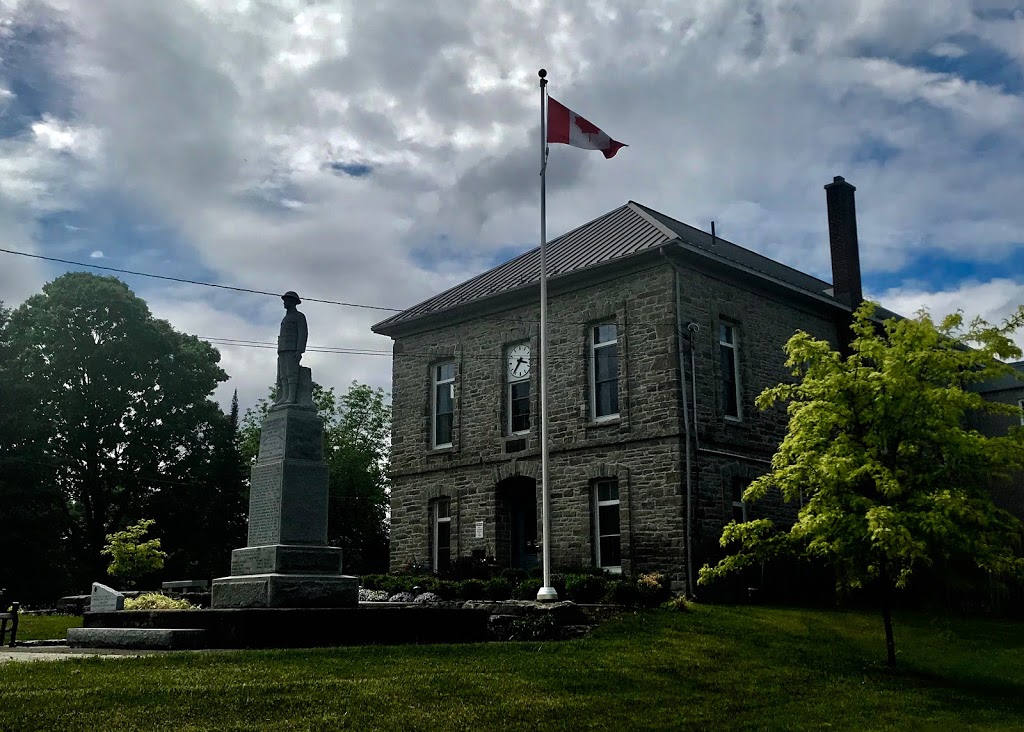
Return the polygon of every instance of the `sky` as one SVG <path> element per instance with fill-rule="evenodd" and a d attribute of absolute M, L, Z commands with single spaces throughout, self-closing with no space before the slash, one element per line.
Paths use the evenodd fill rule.
<path fill-rule="evenodd" d="M 536 245 L 539 237 L 539 67 L 547 68 L 551 95 L 628 145 L 610 160 L 595 152 L 553 145 L 547 175 L 548 234 L 553 238 L 632 199 L 706 231 L 714 219 L 719 236 L 831 281 L 824 186 L 839 174 L 855 185 L 865 294 L 906 315 L 928 306 L 937 316 L 956 309 L 999 321 L 1024 300 L 1024 3 L 993 0 L 629 0 L 376 0 L 369 2 L 293 0 L 0 0 L 0 247 L 30 254 L 253 289 L 372 306 L 365 308 L 305 302 L 311 346 L 379 352 L 370 354 L 307 352 L 303 359 L 319 382 L 343 391 L 352 380 L 390 388 L 390 340 L 369 331 L 391 311 L 412 305 Z M 283 312 L 278 298 L 125 275 L 123 279 L 176 329 L 202 337 L 272 343 Z M 273 350 L 221 344 L 222 365 L 231 377 L 214 395 L 225 406 L 236 388 L 244 409 L 265 393 L 277 373 Z M 72 266 L 0 252 L 0 300 L 14 307 Z"/>

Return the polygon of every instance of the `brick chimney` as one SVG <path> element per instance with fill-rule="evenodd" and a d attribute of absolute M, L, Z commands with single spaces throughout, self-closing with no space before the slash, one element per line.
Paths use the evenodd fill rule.
<path fill-rule="evenodd" d="M 824 186 L 826 193 L 830 244 L 833 276 L 833 290 L 835 299 L 855 308 L 859 306 L 863 298 L 862 292 L 855 204 L 855 187 L 847 182 L 840 176 L 835 176 L 833 182 Z"/>

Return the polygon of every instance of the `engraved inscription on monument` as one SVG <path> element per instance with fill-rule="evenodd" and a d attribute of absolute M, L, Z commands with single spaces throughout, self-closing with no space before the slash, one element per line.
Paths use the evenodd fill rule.
<path fill-rule="evenodd" d="M 266 420 L 262 426 L 258 460 L 263 461 L 284 458 L 286 442 L 285 435 L 285 422 L 281 420 Z"/>
<path fill-rule="evenodd" d="M 248 546 L 257 546 L 277 543 L 280 539 L 281 518 L 282 482 L 283 466 L 279 463 L 267 465 L 257 465 L 251 470 L 250 509 L 248 539 Z"/>

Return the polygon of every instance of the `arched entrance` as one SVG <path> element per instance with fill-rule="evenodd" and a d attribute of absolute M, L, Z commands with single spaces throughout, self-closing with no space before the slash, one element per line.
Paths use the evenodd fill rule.
<path fill-rule="evenodd" d="M 496 551 L 499 562 L 510 567 L 529 570 L 537 566 L 539 562 L 537 492 L 535 479 L 523 476 L 514 476 L 499 482 L 496 487 L 497 515 L 496 530 Z"/>

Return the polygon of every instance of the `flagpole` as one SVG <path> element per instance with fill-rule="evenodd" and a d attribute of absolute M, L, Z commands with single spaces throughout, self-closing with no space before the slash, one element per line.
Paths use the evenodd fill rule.
<path fill-rule="evenodd" d="M 558 595 L 551 583 L 550 558 L 550 538 L 551 528 L 550 501 L 547 388 L 547 283 L 546 260 L 546 165 L 547 161 L 546 100 L 547 73 L 544 68 L 538 71 L 541 103 L 541 198 L 540 211 L 541 215 L 540 236 L 540 365 L 541 460 L 542 504 L 542 541 L 543 585 L 537 593 L 537 601 L 558 601 Z"/>

